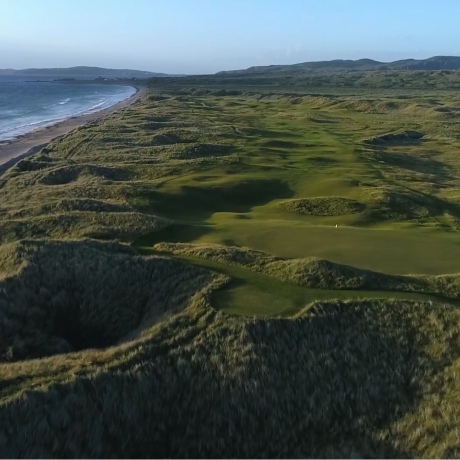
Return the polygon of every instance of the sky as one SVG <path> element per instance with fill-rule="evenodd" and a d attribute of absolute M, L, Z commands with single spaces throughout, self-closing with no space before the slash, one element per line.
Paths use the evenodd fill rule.
<path fill-rule="evenodd" d="M 82 65 L 115 68 L 126 68 L 176 74 L 203 74 L 260 65 L 287 64 L 317 60 L 370 58 L 386 62 L 406 58 L 422 59 L 437 55 L 460 55 L 460 0 L 0 0 L 0 68 L 63 67 Z"/>

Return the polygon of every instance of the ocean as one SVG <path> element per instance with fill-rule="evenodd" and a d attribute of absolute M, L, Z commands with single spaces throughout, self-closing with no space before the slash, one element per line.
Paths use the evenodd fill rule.
<path fill-rule="evenodd" d="M 71 117 L 92 113 L 109 107 L 135 94 L 135 88 L 128 86 L 91 83 L 67 83 L 52 81 L 26 81 L 13 78 L 0 77 L 0 141 L 10 140 L 41 127 L 47 126 Z"/>

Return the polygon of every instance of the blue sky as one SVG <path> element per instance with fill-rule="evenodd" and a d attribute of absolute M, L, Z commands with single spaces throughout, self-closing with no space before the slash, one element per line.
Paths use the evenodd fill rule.
<path fill-rule="evenodd" d="M 408 58 L 424 58 L 436 55 L 460 55 L 460 0 L 179 0 L 0 0 L 0 68 L 57 67 L 84 65 L 118 68 L 130 68 L 170 73 L 213 73 L 220 70 L 243 68 L 255 65 L 285 64 L 315 60 L 371 58 L 386 61 Z"/>

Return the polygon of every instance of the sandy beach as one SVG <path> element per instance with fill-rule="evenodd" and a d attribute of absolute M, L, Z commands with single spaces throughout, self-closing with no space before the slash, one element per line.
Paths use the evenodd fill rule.
<path fill-rule="evenodd" d="M 85 115 L 72 117 L 58 123 L 38 129 L 9 141 L 0 141 L 0 174 L 2 174 L 20 160 L 39 151 L 53 140 L 59 137 L 67 134 L 74 129 L 107 115 L 115 111 L 125 108 L 140 99 L 148 90 L 145 86 L 134 86 L 137 90 L 135 94 L 128 98 L 103 110 Z"/>

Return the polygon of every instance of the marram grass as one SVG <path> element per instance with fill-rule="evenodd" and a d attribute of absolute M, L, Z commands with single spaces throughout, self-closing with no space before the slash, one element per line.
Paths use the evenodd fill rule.
<path fill-rule="evenodd" d="M 459 371 L 459 278 L 457 265 L 460 210 L 460 170 L 458 160 L 458 98 L 447 88 L 457 80 L 458 74 L 379 73 L 302 77 L 295 81 L 255 76 L 219 87 L 221 80 L 189 79 L 155 81 L 156 90 L 134 106 L 76 130 L 8 170 L 0 179 L 0 455 L 6 457 L 251 457 L 458 457 Z M 268 286 L 263 296 L 250 300 L 270 303 L 270 294 L 279 288 L 294 296 L 303 288 L 331 293 L 331 298 L 301 304 L 284 317 L 235 316 L 218 310 L 213 300 L 240 277 Z M 386 298 L 342 299 L 350 291 L 384 290 Z M 345 86 L 323 94 L 305 94 L 305 83 Z M 419 89 L 423 77 L 434 83 L 430 93 L 398 92 L 387 85 Z M 393 247 L 385 247 L 384 233 L 393 237 Z M 406 299 L 387 298 L 405 292 L 415 297 Z M 419 250 L 404 255 L 411 240 Z M 249 300 L 242 298 L 240 310 L 249 310 Z M 220 273 L 196 265 L 227 268 Z M 340 292 L 341 300 L 333 299 L 331 289 Z M 311 257 L 319 246 L 323 257 Z M 399 265 L 415 269 L 385 269 Z M 425 302 L 414 295 L 432 296 Z M 321 232 L 319 245 L 312 239 Z"/>
<path fill-rule="evenodd" d="M 429 303 L 386 301 L 320 302 L 292 318 L 262 320 L 228 316 L 211 309 L 205 292 L 198 291 L 181 310 L 170 311 L 152 321 L 129 341 L 101 350 L 90 349 L 43 358 L 2 364 L 1 453 L 8 457 L 231 457 L 390 457 L 459 455 L 449 439 L 455 437 L 458 385 L 454 378 L 457 361 L 458 310 Z M 442 405 L 442 421 L 426 412 L 440 391 L 450 395 L 450 405 Z M 99 287 L 103 295 L 111 297 L 103 282 Z M 125 317 L 122 327 L 128 327 Z"/>

